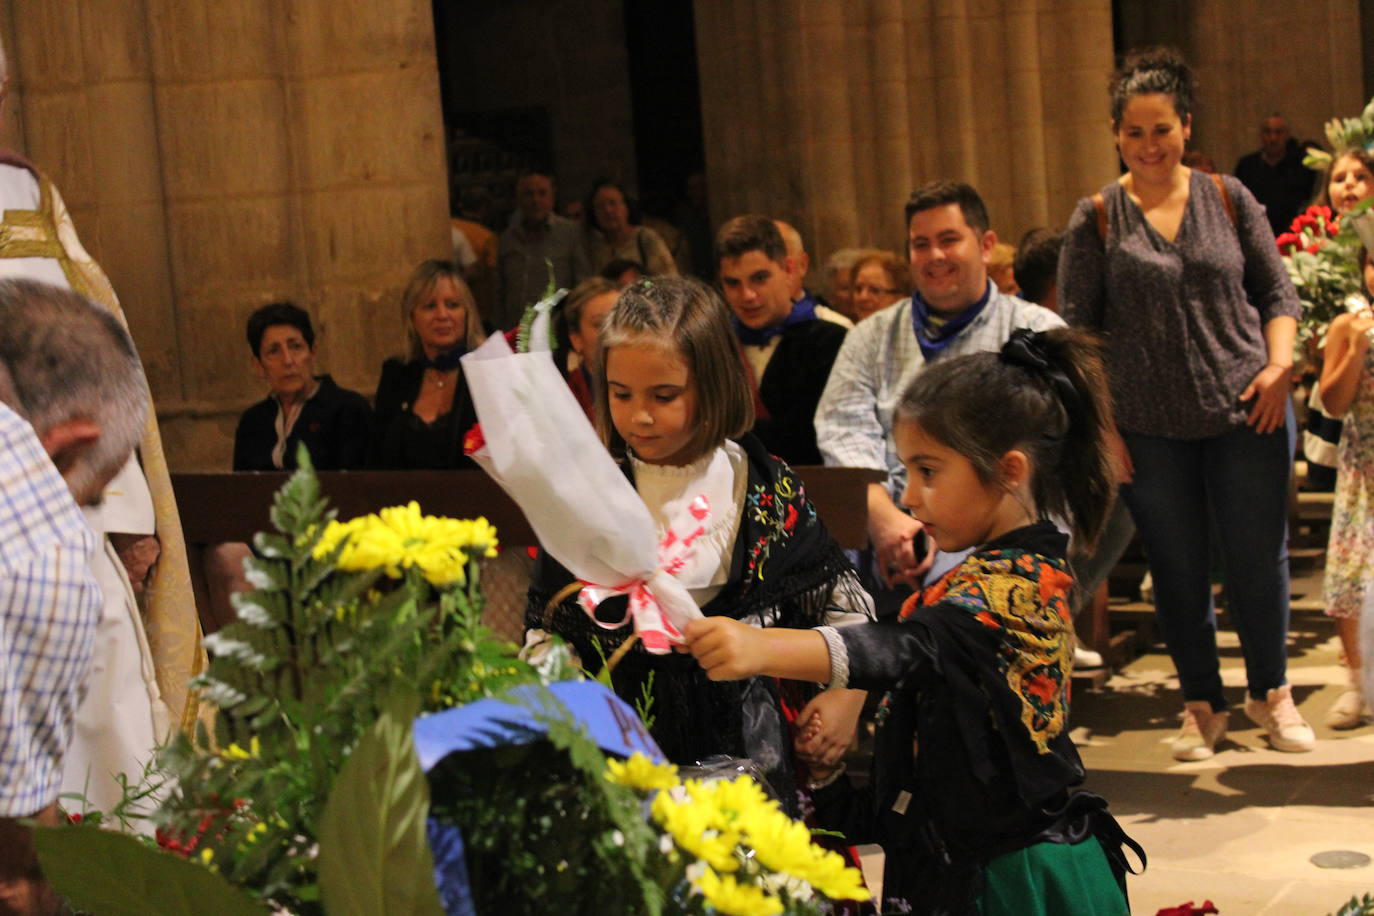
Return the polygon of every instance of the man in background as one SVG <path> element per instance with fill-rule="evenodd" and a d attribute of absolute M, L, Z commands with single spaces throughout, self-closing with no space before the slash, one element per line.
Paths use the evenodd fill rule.
<path fill-rule="evenodd" d="M 1233 173 L 1265 207 L 1274 236 L 1287 231 L 1293 220 L 1313 198 L 1316 173 L 1303 165 L 1304 151 L 1291 136 L 1288 121 L 1275 111 L 1263 120 L 1260 127 L 1261 149 L 1240 158 Z"/>

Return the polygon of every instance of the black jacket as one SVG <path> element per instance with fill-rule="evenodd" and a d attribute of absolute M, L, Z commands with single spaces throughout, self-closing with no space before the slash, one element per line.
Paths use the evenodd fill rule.
<path fill-rule="evenodd" d="M 818 319 L 798 323 L 785 328 L 762 377 L 758 382 L 759 398 L 770 416 L 756 420 L 753 430 L 769 451 L 793 465 L 818 465 L 823 463 L 816 441 L 814 416 L 833 364 L 845 338 L 846 328 L 832 322 Z"/>
<path fill-rule="evenodd" d="M 359 469 L 364 466 L 371 433 L 372 413 L 365 398 L 359 393 L 339 387 L 329 375 L 318 377 L 319 389 L 302 407 L 301 412 L 288 437 L 283 459 L 284 469 L 295 470 L 298 445 L 304 443 L 317 470 Z M 241 417 L 235 435 L 233 471 L 263 471 L 280 470 L 272 464 L 272 452 L 277 442 L 276 421 L 279 409 L 278 401 L 271 396 L 245 410 Z"/>

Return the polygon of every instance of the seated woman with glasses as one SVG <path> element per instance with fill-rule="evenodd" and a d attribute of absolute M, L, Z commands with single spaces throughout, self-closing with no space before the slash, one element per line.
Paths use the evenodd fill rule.
<path fill-rule="evenodd" d="M 912 286 L 906 261 L 887 251 L 866 255 L 855 262 L 851 274 L 852 301 L 855 321 L 860 321 L 872 314 L 892 305 L 911 294 Z"/>

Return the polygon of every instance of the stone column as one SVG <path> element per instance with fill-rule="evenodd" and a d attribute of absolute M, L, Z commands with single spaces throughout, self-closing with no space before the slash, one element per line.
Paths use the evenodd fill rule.
<path fill-rule="evenodd" d="M 904 250 L 903 206 L 913 187 L 936 178 L 966 179 L 983 193 L 998 233 L 1013 244 L 1028 227 L 1064 224 L 1075 200 L 1099 187 L 1116 174 L 1105 86 L 1112 64 L 1111 4 L 1106 0 L 986 0 L 967 2 L 806 0 L 697 0 L 696 19 L 708 172 L 715 220 L 756 209 L 795 222 L 817 260 L 833 249 L 861 244 Z"/>
<path fill-rule="evenodd" d="M 289 298 L 313 313 L 320 340 L 320 366 L 344 385 L 371 393 L 382 359 L 401 347 L 400 288 L 419 259 L 450 256 L 443 136 L 430 4 L 421 0 L 303 0 L 285 5 L 263 0 L 93 0 L 77 4 L 37 4 L 5 2 L 12 71 L 22 106 L 21 149 L 51 174 L 67 198 L 85 245 L 111 275 L 148 368 L 172 468 L 227 468 L 234 425 L 241 409 L 264 393 L 250 370 L 243 323 L 254 307 Z"/>

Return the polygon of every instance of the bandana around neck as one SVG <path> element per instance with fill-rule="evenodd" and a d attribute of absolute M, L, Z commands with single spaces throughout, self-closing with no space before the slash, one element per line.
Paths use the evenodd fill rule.
<path fill-rule="evenodd" d="M 753 329 L 742 324 L 737 317 L 731 316 L 732 325 L 741 344 L 752 346 L 763 346 L 786 328 L 796 324 L 816 319 L 816 304 L 813 298 L 808 294 L 793 303 L 791 311 L 782 322 L 765 328 Z"/>
<path fill-rule="evenodd" d="M 931 318 L 930 309 L 918 291 L 913 291 L 911 298 L 911 317 L 914 332 L 923 355 L 927 361 L 937 358 L 981 312 L 990 300 L 992 288 L 991 280 L 987 282 L 984 293 L 981 298 L 955 317 L 940 323 L 937 330 Z"/>
<path fill-rule="evenodd" d="M 461 358 L 468 352 L 466 348 L 459 346 L 447 352 L 441 353 L 432 359 L 422 356 L 420 360 L 424 368 L 442 372 L 459 368 Z"/>

